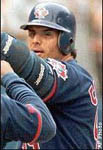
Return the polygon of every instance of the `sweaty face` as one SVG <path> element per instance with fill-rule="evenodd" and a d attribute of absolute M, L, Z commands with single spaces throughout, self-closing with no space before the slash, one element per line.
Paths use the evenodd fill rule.
<path fill-rule="evenodd" d="M 58 41 L 59 31 L 49 28 L 45 27 L 37 26 L 29 26 L 28 29 L 28 43 L 29 49 L 33 51 L 39 56 L 43 58 L 49 58 L 62 59 L 63 55 L 62 54 L 59 50 L 58 45 Z"/>

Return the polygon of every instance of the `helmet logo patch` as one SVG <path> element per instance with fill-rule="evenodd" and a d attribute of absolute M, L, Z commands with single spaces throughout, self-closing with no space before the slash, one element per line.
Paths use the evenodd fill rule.
<path fill-rule="evenodd" d="M 44 18 L 49 14 L 48 10 L 47 10 L 44 8 L 36 8 L 34 13 L 35 17 L 36 18 L 40 19 Z"/>
<path fill-rule="evenodd" d="M 58 61 L 50 58 L 48 58 L 48 62 L 53 68 L 53 70 L 55 70 L 58 76 L 59 79 L 59 77 L 62 78 L 65 82 L 67 78 L 68 80 L 67 70 L 66 65 L 61 62 Z"/>

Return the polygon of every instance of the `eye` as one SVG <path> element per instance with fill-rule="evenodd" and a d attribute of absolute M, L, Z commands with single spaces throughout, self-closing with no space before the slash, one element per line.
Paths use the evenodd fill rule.
<path fill-rule="evenodd" d="M 52 32 L 50 31 L 46 31 L 43 33 L 47 36 L 53 35 L 52 34 Z"/>
<path fill-rule="evenodd" d="M 28 35 L 29 33 L 29 37 L 33 38 L 35 36 L 35 32 L 31 31 L 29 31 Z"/>

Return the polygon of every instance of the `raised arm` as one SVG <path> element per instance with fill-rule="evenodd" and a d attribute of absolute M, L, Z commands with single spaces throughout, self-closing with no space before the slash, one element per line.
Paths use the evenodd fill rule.
<path fill-rule="evenodd" d="M 25 79 L 27 83 L 29 83 L 39 96 L 43 99 L 52 94 L 52 96 L 55 92 L 56 88 L 56 83 L 55 79 L 54 74 L 50 66 L 46 61 L 39 57 L 34 53 L 29 51 L 28 46 L 27 48 L 26 44 L 19 40 L 18 40 L 10 35 L 6 33 L 1 33 L 1 59 L 4 60 L 5 60 L 10 63 L 10 64 L 16 73 L 21 77 Z M 53 89 L 52 91 L 50 90 Z"/>

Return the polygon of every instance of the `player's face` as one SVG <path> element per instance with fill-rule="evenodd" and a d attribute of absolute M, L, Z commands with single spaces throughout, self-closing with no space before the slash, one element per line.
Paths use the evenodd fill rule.
<path fill-rule="evenodd" d="M 59 50 L 58 45 L 58 41 L 59 31 L 49 28 L 45 27 L 37 26 L 31 26 L 33 27 L 28 27 L 28 43 L 29 49 L 33 51 L 39 56 L 43 58 L 47 58 L 50 57 L 48 58 L 62 59 L 63 57 L 62 53 Z"/>

